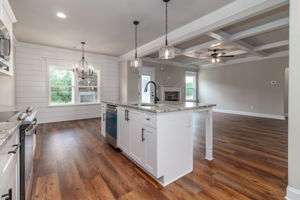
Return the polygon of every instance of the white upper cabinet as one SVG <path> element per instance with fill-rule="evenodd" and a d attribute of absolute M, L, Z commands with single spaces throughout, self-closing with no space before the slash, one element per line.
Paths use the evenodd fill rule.
<path fill-rule="evenodd" d="M 13 24 L 17 21 L 8 1 L 9 0 L 0 0 L 0 30 L 0 75 L 4 75 L 13 76 L 14 74 L 14 43 Z"/>

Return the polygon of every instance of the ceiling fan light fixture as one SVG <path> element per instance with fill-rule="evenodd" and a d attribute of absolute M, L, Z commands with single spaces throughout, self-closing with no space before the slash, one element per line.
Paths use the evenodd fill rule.
<path fill-rule="evenodd" d="M 137 48 L 137 26 L 139 25 L 139 21 L 134 21 L 133 23 L 135 26 L 135 55 L 134 59 L 130 61 L 130 67 L 137 68 L 142 67 L 142 61 L 139 57 L 138 59 Z"/>
<path fill-rule="evenodd" d="M 164 2 L 166 6 L 165 15 L 166 18 L 164 19 L 166 20 L 165 27 L 166 34 L 165 35 L 165 46 L 160 48 L 159 51 L 159 58 L 162 59 L 171 59 L 175 57 L 175 50 L 173 46 L 169 46 L 168 43 L 168 2 L 171 0 L 163 0 L 163 2 Z"/>

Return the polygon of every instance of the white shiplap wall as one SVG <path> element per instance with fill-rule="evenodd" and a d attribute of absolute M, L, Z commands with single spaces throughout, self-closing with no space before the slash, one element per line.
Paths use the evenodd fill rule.
<path fill-rule="evenodd" d="M 79 61 L 81 54 L 79 51 L 75 51 L 25 43 L 18 42 L 16 46 L 16 104 L 18 107 L 33 106 L 39 108 L 38 119 L 40 123 L 45 123 L 80 119 L 100 117 L 100 104 L 90 105 L 84 105 L 62 106 L 52 107 L 48 106 L 49 99 L 48 90 L 48 65 L 54 64 L 71 66 Z M 100 70 L 101 75 L 100 80 L 100 96 L 101 100 L 119 100 L 119 74 L 118 59 L 115 57 L 106 56 L 98 54 L 91 54 L 87 53 L 86 58 L 92 66 Z"/>

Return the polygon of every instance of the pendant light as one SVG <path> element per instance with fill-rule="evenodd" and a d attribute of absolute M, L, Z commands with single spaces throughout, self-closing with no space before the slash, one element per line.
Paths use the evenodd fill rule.
<path fill-rule="evenodd" d="M 93 67 L 91 67 L 88 63 L 85 58 L 84 51 L 84 47 L 86 43 L 85 42 L 81 42 L 82 46 L 82 55 L 81 59 L 76 66 L 73 66 L 73 72 L 78 75 L 78 78 L 83 79 L 91 78 L 93 75 L 94 71 Z"/>
<path fill-rule="evenodd" d="M 138 68 L 142 66 L 142 61 L 139 57 L 138 59 L 137 50 L 137 26 L 139 25 L 139 21 L 134 21 L 133 23 L 135 26 L 135 58 L 130 62 L 130 66 L 136 68 Z"/>
<path fill-rule="evenodd" d="M 165 38 L 165 46 L 161 48 L 160 47 L 159 54 L 159 58 L 162 59 L 170 59 L 175 57 L 175 51 L 173 46 L 169 46 L 168 43 L 168 2 L 171 0 L 163 0 L 163 3 L 164 1 L 166 6 L 165 15 L 166 19 L 165 28 L 166 33 Z"/>

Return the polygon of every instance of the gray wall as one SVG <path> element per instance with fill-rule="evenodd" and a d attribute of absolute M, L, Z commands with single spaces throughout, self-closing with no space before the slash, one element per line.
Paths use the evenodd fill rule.
<path fill-rule="evenodd" d="M 238 111 L 258 113 L 284 116 L 284 91 L 285 81 L 284 79 L 285 75 L 284 70 L 288 65 L 288 57 L 283 58 L 278 58 L 272 59 L 225 66 L 201 70 L 199 72 L 199 97 L 200 102 L 215 103 L 217 104 L 217 109 L 231 110 Z M 273 85 L 271 83 L 272 80 L 276 80 L 277 84 Z"/>
<path fill-rule="evenodd" d="M 199 70 L 197 69 L 190 69 L 171 66 L 160 64 L 148 62 L 143 62 L 143 66 L 147 67 L 151 67 L 155 68 L 155 81 L 159 87 L 160 85 L 169 86 L 181 87 L 183 91 L 184 93 L 185 82 L 185 72 L 188 71 L 193 71 L 197 72 Z M 125 97 L 129 103 L 135 103 L 139 101 L 139 78 L 138 74 L 139 74 L 137 70 L 132 68 L 127 64 L 127 94 L 120 95 L 122 96 L 120 97 Z M 120 63 L 121 71 L 121 72 L 126 71 L 126 64 L 124 67 L 124 63 Z M 119 77 L 124 80 L 124 75 L 123 77 Z M 160 94 L 159 90 L 158 92 L 158 96 Z M 183 98 L 185 94 L 183 93 Z M 123 87 L 125 86 L 121 86 L 121 88 Z M 123 82 L 122 80 L 121 83 Z"/>

